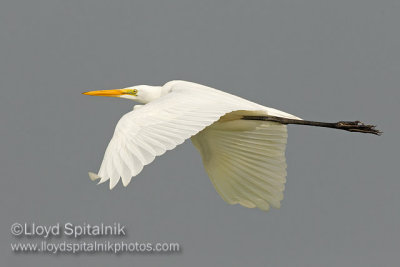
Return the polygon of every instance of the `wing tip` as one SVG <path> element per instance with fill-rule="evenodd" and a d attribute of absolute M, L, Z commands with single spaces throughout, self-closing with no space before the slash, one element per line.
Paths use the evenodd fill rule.
<path fill-rule="evenodd" d="M 128 186 L 131 180 L 131 178 L 126 181 L 125 179 L 122 179 L 122 183 L 125 188 Z"/>
<path fill-rule="evenodd" d="M 94 181 L 100 179 L 100 181 L 98 181 L 97 185 L 101 184 L 105 182 L 109 179 L 104 179 L 97 174 L 93 172 L 88 172 L 89 177 L 91 181 Z M 110 179 L 110 183 L 109 184 L 109 189 L 111 190 L 118 184 L 119 178 L 117 181 L 113 181 L 113 179 Z M 130 183 L 131 179 L 130 179 L 126 181 L 123 179 L 122 178 L 122 183 L 124 187 L 127 187 L 129 184 Z"/>
<path fill-rule="evenodd" d="M 91 181 L 94 181 L 101 178 L 102 177 L 98 176 L 98 174 L 92 172 L 88 172 L 89 177 Z"/>
<path fill-rule="evenodd" d="M 112 179 L 111 177 L 109 185 L 109 189 L 111 190 L 118 184 L 119 180 L 119 178 L 117 179 Z"/>
<path fill-rule="evenodd" d="M 107 181 L 109 179 L 104 179 L 97 174 L 92 172 L 88 172 L 89 177 L 91 181 L 95 181 L 99 179 L 100 179 L 97 184 L 98 185 L 103 183 Z M 110 182 L 110 189 L 111 189 L 116 185 L 112 185 Z"/>

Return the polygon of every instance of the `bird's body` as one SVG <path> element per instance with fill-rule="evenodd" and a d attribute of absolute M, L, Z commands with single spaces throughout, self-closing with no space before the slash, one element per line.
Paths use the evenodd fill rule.
<path fill-rule="evenodd" d="M 246 115 L 263 116 L 272 116 L 300 120 L 296 116 L 246 100 L 242 98 L 199 84 L 183 81 L 171 81 L 162 86 L 136 86 L 123 89 L 88 92 L 84 94 L 122 97 L 134 100 L 143 104 L 123 116 L 118 123 L 113 136 L 107 148 L 98 174 L 90 173 L 92 180 L 100 178 L 100 183 L 110 180 L 110 188 L 114 187 L 121 178 L 123 186 L 127 186 L 133 177 L 140 173 L 144 166 L 152 162 L 155 158 L 174 148 L 189 138 L 201 154 L 206 171 L 217 191 L 226 202 L 252 208 L 257 207 L 263 210 L 268 210 L 270 206 L 279 207 L 282 199 L 286 175 L 285 148 L 287 136 L 286 125 L 275 122 L 243 120 L 241 118 Z"/>

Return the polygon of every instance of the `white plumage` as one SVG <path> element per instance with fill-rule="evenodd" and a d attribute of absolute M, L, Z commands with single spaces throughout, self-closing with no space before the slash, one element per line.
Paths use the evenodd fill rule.
<path fill-rule="evenodd" d="M 257 207 L 263 210 L 268 210 L 270 206 L 278 208 L 283 197 L 284 184 L 286 180 L 286 163 L 284 154 L 287 136 L 286 126 L 275 122 L 241 120 L 242 115 L 268 115 L 296 119 L 300 118 L 275 109 L 266 107 L 233 95 L 199 84 L 183 81 L 171 81 L 161 87 L 143 86 L 135 86 L 124 89 L 99 91 L 84 93 L 91 95 L 118 96 L 132 99 L 145 104 L 124 115 L 117 124 L 114 134 L 107 148 L 98 174 L 90 173 L 90 178 L 94 180 L 100 178 L 100 183 L 110 180 L 110 189 L 114 187 L 121 178 L 124 187 L 128 185 L 133 177 L 139 174 L 144 166 L 152 162 L 155 158 L 174 148 L 190 137 L 193 143 L 200 153 L 206 170 L 216 190 L 225 201 L 231 204 L 238 204 L 251 208 Z"/>

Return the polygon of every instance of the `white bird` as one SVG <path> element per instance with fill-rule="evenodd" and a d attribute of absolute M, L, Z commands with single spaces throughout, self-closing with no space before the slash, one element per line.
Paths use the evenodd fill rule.
<path fill-rule="evenodd" d="M 285 150 L 287 139 L 287 125 L 278 122 L 255 120 L 242 120 L 243 116 L 272 116 L 299 122 L 300 118 L 282 111 L 260 105 L 242 98 L 202 85 L 185 81 L 171 81 L 162 86 L 139 85 L 122 89 L 91 91 L 83 94 L 126 98 L 145 104 L 137 106 L 119 120 L 112 138 L 107 148 L 98 174 L 88 173 L 92 180 L 100 179 L 100 183 L 108 181 L 111 190 L 121 178 L 123 186 L 127 186 L 133 177 L 139 174 L 145 165 L 150 164 L 155 158 L 174 148 L 189 138 L 200 153 L 206 170 L 217 192 L 228 204 L 239 204 L 246 207 L 267 210 L 271 207 L 279 208 L 286 180 L 286 169 Z"/>

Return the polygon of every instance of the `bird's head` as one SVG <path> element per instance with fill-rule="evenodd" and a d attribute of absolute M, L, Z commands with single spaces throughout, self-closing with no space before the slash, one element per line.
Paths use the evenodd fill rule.
<path fill-rule="evenodd" d="M 143 104 L 147 103 L 155 99 L 159 98 L 162 94 L 162 87 L 158 86 L 140 85 L 136 85 L 138 86 L 134 86 L 121 89 L 102 90 L 96 91 L 91 91 L 82 93 L 82 94 L 99 96 L 116 97 L 130 99 Z"/>

